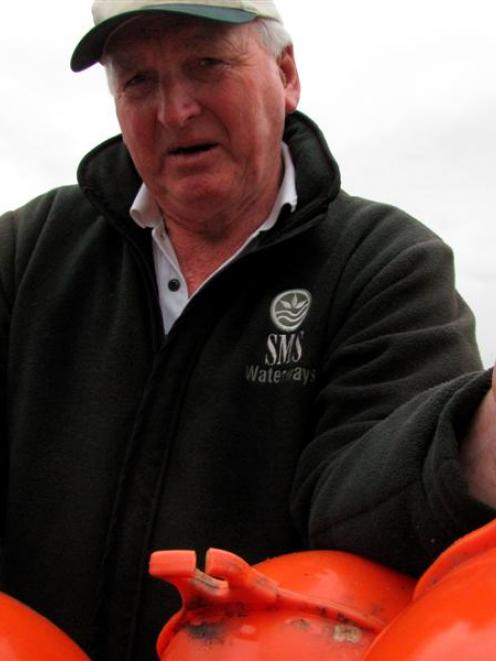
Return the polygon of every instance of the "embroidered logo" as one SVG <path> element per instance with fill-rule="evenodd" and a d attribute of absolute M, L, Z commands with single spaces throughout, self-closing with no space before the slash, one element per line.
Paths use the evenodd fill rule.
<path fill-rule="evenodd" d="M 308 365 L 305 353 L 305 335 L 307 331 L 300 328 L 308 315 L 312 302 L 312 296 L 310 292 L 304 289 L 285 290 L 273 299 L 270 305 L 270 317 L 276 328 L 276 332 L 269 332 L 266 338 L 263 356 L 253 364 L 246 365 L 245 377 L 248 382 L 260 385 L 296 385 L 305 387 L 315 383 L 317 378 L 317 369 Z"/>
<path fill-rule="evenodd" d="M 280 330 L 287 332 L 293 332 L 301 326 L 305 319 L 311 307 L 312 297 L 309 291 L 302 289 L 295 289 L 286 291 L 278 295 L 272 302 L 270 312 L 273 323 Z"/>

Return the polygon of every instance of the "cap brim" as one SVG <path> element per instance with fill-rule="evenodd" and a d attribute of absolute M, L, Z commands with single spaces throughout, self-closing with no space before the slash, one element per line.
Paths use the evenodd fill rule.
<path fill-rule="evenodd" d="M 211 20 L 236 24 L 246 23 L 254 20 L 258 16 L 253 12 L 237 9 L 193 5 L 175 4 L 157 5 L 145 7 L 135 11 L 126 12 L 113 17 L 102 22 L 88 32 L 81 40 L 74 50 L 70 63 L 71 69 L 76 72 L 81 71 L 100 61 L 105 44 L 109 36 L 119 25 L 136 16 L 153 13 L 161 14 L 166 13 L 183 14 Z"/>

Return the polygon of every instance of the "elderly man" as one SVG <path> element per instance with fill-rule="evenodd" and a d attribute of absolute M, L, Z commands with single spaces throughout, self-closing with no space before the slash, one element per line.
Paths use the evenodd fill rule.
<path fill-rule="evenodd" d="M 404 571 L 418 573 L 451 541 L 495 515 L 494 408 L 490 374 L 481 372 L 470 312 L 454 290 L 450 250 L 434 235 L 400 210 L 352 197 L 341 190 L 338 168 L 315 124 L 296 110 L 300 88 L 292 47 L 273 2 L 268 0 L 193 2 L 95 0 L 95 27 L 80 41 L 71 63 L 77 72 L 99 61 L 105 64 L 122 132 L 87 155 L 79 168 L 79 186 L 55 190 L 4 216 L 0 224 L 0 358 L 2 385 L 2 587 L 60 624 L 95 660 L 153 659 L 155 635 L 178 604 L 167 587 L 147 577 L 147 557 L 155 549 L 223 547 L 252 561 L 308 547 L 337 548 L 365 555 Z"/>

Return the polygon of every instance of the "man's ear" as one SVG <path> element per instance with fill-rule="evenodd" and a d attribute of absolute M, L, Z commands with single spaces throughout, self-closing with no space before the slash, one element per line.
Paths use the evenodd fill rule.
<path fill-rule="evenodd" d="M 300 84 L 299 77 L 294 56 L 293 46 L 291 45 L 285 48 L 278 59 L 278 65 L 285 92 L 285 97 L 286 113 L 288 114 L 294 111 L 298 104 L 300 96 Z"/>

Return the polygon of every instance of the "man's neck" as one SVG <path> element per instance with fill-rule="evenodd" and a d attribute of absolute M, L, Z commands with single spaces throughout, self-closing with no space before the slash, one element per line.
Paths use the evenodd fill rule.
<path fill-rule="evenodd" d="M 201 286 L 203 282 L 242 247 L 253 233 L 262 225 L 270 213 L 276 196 L 271 204 L 259 209 L 254 213 L 236 214 L 235 222 L 225 222 L 221 220 L 202 227 L 203 231 L 193 230 L 181 223 L 171 220 L 170 215 L 166 217 L 165 224 L 167 232 L 176 254 L 178 262 L 187 284 L 190 297 Z"/>

